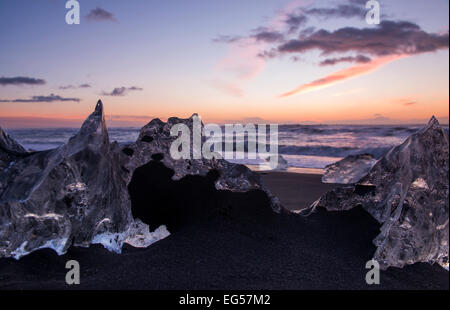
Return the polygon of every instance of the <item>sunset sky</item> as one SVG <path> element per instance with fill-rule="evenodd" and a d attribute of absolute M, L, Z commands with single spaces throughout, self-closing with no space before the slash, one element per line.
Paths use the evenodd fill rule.
<path fill-rule="evenodd" d="M 449 107 L 449 0 L 381 0 L 381 24 L 369 26 L 365 19 L 365 0 L 320 1 L 308 0 L 177 0 L 165 1 L 143 0 L 79 0 L 81 8 L 81 25 L 68 25 L 65 21 L 65 0 L 0 0 L 0 126 L 8 128 L 19 127 L 76 127 L 93 110 L 98 99 L 103 99 L 109 126 L 141 126 L 155 117 L 163 119 L 171 116 L 188 117 L 196 111 L 206 122 L 349 123 L 421 123 L 435 114 L 443 123 L 448 123 Z"/>

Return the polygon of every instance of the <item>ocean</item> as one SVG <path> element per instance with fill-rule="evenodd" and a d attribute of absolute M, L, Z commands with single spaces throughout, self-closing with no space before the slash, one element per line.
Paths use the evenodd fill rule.
<path fill-rule="evenodd" d="M 381 158 L 392 147 L 400 144 L 409 136 L 424 126 L 422 125 L 395 126 L 377 125 L 280 125 L 278 132 L 278 152 L 287 162 L 288 170 L 305 169 L 322 169 L 327 165 L 335 162 L 349 155 L 369 153 L 377 158 Z M 69 138 L 77 133 L 78 129 L 72 128 L 53 128 L 51 129 L 12 129 L 7 132 L 27 149 L 39 151 L 55 148 L 66 142 Z M 137 139 L 140 128 L 109 128 L 110 141 L 116 141 L 123 145 L 133 142 Z M 234 159 L 229 161 L 245 164 L 251 167 L 262 164 L 265 160 Z"/>

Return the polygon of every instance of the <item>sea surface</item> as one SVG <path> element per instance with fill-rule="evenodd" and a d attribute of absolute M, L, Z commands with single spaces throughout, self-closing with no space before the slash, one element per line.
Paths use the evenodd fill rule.
<path fill-rule="evenodd" d="M 287 162 L 288 169 L 322 169 L 327 165 L 335 162 L 349 155 L 369 153 L 377 158 L 381 158 L 385 154 L 394 146 L 401 144 L 407 137 L 423 127 L 423 125 L 394 126 L 377 125 L 280 125 L 278 129 L 278 152 Z M 69 138 L 77 133 L 78 129 L 72 128 L 53 128 L 51 129 L 12 129 L 7 132 L 27 149 L 39 151 L 55 148 L 65 143 Z M 140 128 L 108 128 L 110 141 L 116 141 L 123 145 L 133 142 L 137 139 Z M 230 161 L 245 164 L 252 167 L 259 166 L 264 163 L 265 159 L 249 159 L 244 155 L 245 159 L 230 159 Z"/>

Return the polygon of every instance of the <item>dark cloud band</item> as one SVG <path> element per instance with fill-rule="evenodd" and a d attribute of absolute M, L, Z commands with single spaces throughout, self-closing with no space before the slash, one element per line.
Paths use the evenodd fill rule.
<path fill-rule="evenodd" d="M 449 34 L 434 34 L 425 32 L 417 25 L 411 22 L 399 21 L 383 21 L 375 28 L 361 28 L 345 27 L 332 32 L 325 30 L 317 30 L 306 37 L 301 39 L 294 39 L 280 45 L 277 50 L 281 53 L 303 53 L 312 50 L 319 50 L 324 54 L 354 52 L 368 54 L 376 56 L 397 55 L 405 54 L 409 55 L 435 51 L 449 47 Z"/>
<path fill-rule="evenodd" d="M 314 8 L 303 10 L 304 14 L 321 17 L 328 18 L 350 18 L 355 17 L 364 18 L 366 13 L 364 5 L 358 4 L 342 4 L 334 8 Z"/>
<path fill-rule="evenodd" d="M 127 95 L 129 91 L 141 91 L 144 89 L 142 88 L 133 86 L 131 87 L 118 87 L 114 88 L 111 92 L 103 92 L 102 95 L 107 96 L 123 96 Z"/>
<path fill-rule="evenodd" d="M 95 7 L 97 8 L 91 10 L 87 16 L 86 14 L 86 19 L 89 21 L 95 22 L 108 21 L 117 22 L 117 20 L 113 14 L 99 7 Z"/>
<path fill-rule="evenodd" d="M 77 85 L 72 85 L 60 86 L 59 89 L 64 90 L 70 89 L 87 88 L 91 88 L 91 85 L 89 84 L 83 84 L 76 86 Z"/>
<path fill-rule="evenodd" d="M 46 81 L 42 79 L 38 79 L 29 77 L 0 77 L 0 85 L 4 86 L 9 85 L 42 85 L 46 84 Z"/>
<path fill-rule="evenodd" d="M 51 94 L 47 96 L 34 96 L 29 99 L 24 99 L 4 100 L 0 100 L 0 102 L 5 102 L 24 103 L 32 103 L 47 102 L 45 103 L 54 102 L 79 102 L 82 100 L 78 98 L 68 98 L 53 94 Z"/>
<path fill-rule="evenodd" d="M 367 63 L 371 61 L 371 58 L 368 57 L 363 55 L 359 55 L 357 56 L 353 56 L 334 58 L 330 58 L 325 60 L 320 63 L 321 66 L 326 66 L 333 65 L 344 62 L 361 63 Z"/>
<path fill-rule="evenodd" d="M 281 32 L 273 31 L 263 27 L 254 30 L 255 34 L 251 36 L 258 41 L 267 42 L 267 43 L 282 42 L 284 41 L 284 36 Z"/>

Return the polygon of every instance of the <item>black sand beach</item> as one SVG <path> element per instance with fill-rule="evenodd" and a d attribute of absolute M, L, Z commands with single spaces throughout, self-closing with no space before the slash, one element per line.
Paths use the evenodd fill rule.
<path fill-rule="evenodd" d="M 334 188 L 335 184 L 326 184 L 321 182 L 322 174 L 304 174 L 285 172 L 275 172 L 261 172 L 261 174 L 264 184 L 269 188 L 272 193 L 280 199 L 283 206 L 289 210 L 300 210 L 308 207 L 316 200 L 328 191 Z"/>
<path fill-rule="evenodd" d="M 287 214 L 277 215 L 271 211 L 266 197 L 262 192 L 256 191 L 243 194 L 227 193 L 213 193 L 207 179 L 199 189 L 191 188 L 186 205 L 196 204 L 188 209 L 189 217 L 176 208 L 171 210 L 180 216 L 172 225 L 171 236 L 145 249 L 139 249 L 125 246 L 121 255 L 114 254 L 97 245 L 89 248 L 71 248 L 64 256 L 59 256 L 51 250 L 41 250 L 24 257 L 19 261 L 8 259 L 0 259 L 0 289 L 216 289 L 363 289 L 449 289 L 449 274 L 438 265 L 417 264 L 401 269 L 392 268 L 381 272 L 381 285 L 368 286 L 365 281 L 365 265 L 375 251 L 372 240 L 378 233 L 379 225 L 363 210 L 358 208 L 348 212 L 330 213 L 320 209 L 309 217 Z M 332 186 L 320 183 L 320 176 L 273 172 L 263 175 L 264 182 L 290 210 L 307 206 Z M 76 286 L 65 285 L 65 263 L 72 259 L 78 260 L 81 268 L 81 284 Z M 205 210 L 207 203 L 198 201 L 195 194 L 200 190 L 207 195 L 214 206 L 213 210 Z M 218 196 L 228 202 L 216 204 Z M 160 214 L 160 220 L 164 221 L 167 214 Z"/>

